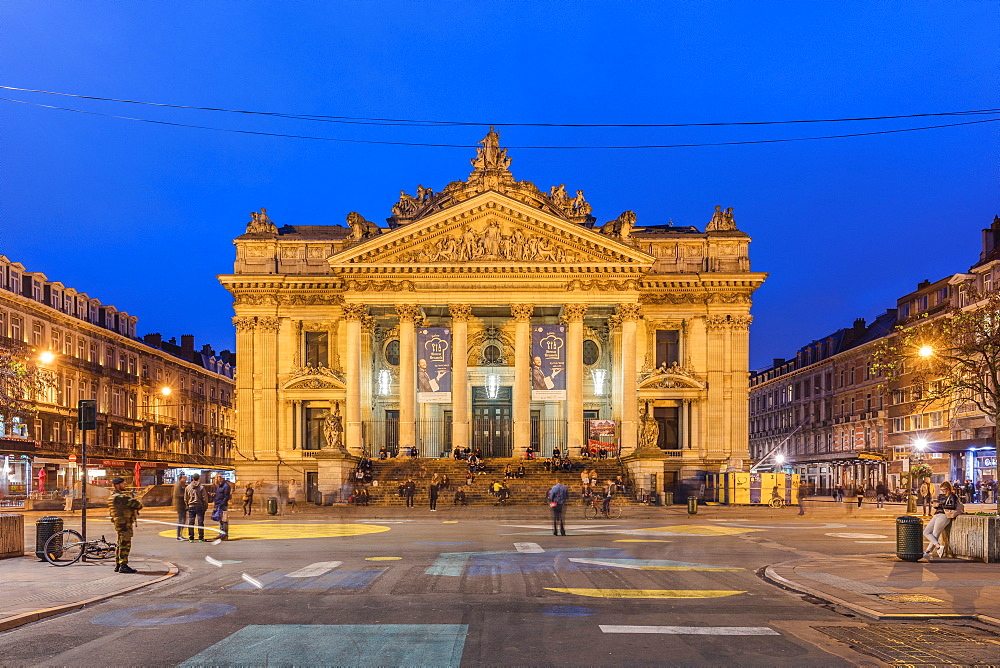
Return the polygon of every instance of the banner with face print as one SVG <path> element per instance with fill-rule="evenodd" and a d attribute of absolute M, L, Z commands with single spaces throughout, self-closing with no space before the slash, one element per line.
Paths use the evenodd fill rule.
<path fill-rule="evenodd" d="M 533 325 L 532 330 L 532 349 L 531 372 L 532 401 L 564 401 L 566 397 L 566 327 L 561 325 Z"/>
<path fill-rule="evenodd" d="M 418 403 L 451 403 L 452 341 L 450 327 L 422 327 L 417 329 L 417 350 L 416 354 L 417 396 Z"/>

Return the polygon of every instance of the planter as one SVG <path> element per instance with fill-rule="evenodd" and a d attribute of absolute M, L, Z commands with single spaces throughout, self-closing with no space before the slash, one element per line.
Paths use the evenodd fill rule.
<path fill-rule="evenodd" d="M 947 544 L 951 553 L 955 556 L 991 563 L 1000 562 L 1000 516 L 991 516 L 961 515 L 950 523 Z"/>
<path fill-rule="evenodd" d="M 18 513 L 10 513 L 8 514 L 0 514 L 0 558 L 17 557 L 22 557 L 24 554 L 24 519 L 22 514 Z"/>

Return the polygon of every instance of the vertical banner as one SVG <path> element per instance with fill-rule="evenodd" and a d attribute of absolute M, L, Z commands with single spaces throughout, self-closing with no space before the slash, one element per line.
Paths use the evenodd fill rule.
<path fill-rule="evenodd" d="M 614 456 L 618 453 L 615 441 L 616 429 L 616 421 L 612 420 L 595 420 L 593 419 L 589 421 L 589 437 L 588 442 L 589 454 L 592 456 Z"/>
<path fill-rule="evenodd" d="M 417 329 L 417 403 L 451 403 L 451 371 L 452 351 L 450 327 L 426 327 Z"/>
<path fill-rule="evenodd" d="M 566 340 L 565 325 L 537 325 L 532 327 L 531 396 L 532 401 L 564 401 L 566 397 L 565 373 L 566 361 Z"/>

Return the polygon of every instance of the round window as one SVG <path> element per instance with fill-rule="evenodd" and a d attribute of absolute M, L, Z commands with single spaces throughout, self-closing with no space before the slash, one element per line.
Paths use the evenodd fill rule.
<path fill-rule="evenodd" d="M 483 359 L 486 364 L 494 365 L 502 363 L 503 358 L 501 349 L 496 345 L 491 344 L 485 347 L 483 351 Z"/>
<path fill-rule="evenodd" d="M 388 364 L 394 366 L 398 366 L 400 362 L 400 345 L 399 340 L 392 340 L 386 345 L 385 352 L 385 358 Z"/>
<path fill-rule="evenodd" d="M 594 365 L 599 360 L 600 354 L 600 346 L 594 341 L 589 339 L 584 341 L 583 346 L 583 363 L 588 366 Z"/>

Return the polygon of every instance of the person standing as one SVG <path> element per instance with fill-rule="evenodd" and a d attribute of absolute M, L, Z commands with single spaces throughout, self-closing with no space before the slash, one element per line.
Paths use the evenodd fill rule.
<path fill-rule="evenodd" d="M 565 526 L 565 504 L 568 499 L 568 488 L 563 484 L 561 479 L 558 477 L 556 482 L 547 494 L 547 499 L 552 510 L 553 526 L 553 535 L 566 535 Z"/>
<path fill-rule="evenodd" d="M 888 495 L 888 489 L 884 482 L 879 482 L 876 487 L 876 508 L 884 508 L 884 504 L 885 500 Z"/>
<path fill-rule="evenodd" d="M 187 515 L 187 507 L 184 498 L 184 494 L 187 481 L 187 476 L 184 474 L 180 474 L 174 484 L 172 492 L 173 506 L 177 516 L 177 521 L 176 540 L 181 541 L 185 540 L 182 535 L 183 528 L 186 523 Z"/>
<path fill-rule="evenodd" d="M 403 486 L 403 493 L 406 503 L 406 507 L 411 508 L 414 506 L 414 499 L 416 486 L 412 478 L 409 478 Z"/>
<path fill-rule="evenodd" d="M 439 490 L 439 484 L 436 480 L 432 480 L 429 486 L 429 503 L 431 511 L 436 511 L 436 506 L 438 498 Z"/>
<path fill-rule="evenodd" d="M 845 493 L 844 489 L 843 484 L 837 484 L 835 492 L 835 502 L 842 503 L 844 499 Z"/>
<path fill-rule="evenodd" d="M 248 483 L 244 492 L 242 499 L 244 516 L 248 516 L 251 515 L 254 492 L 251 483 Z"/>
<path fill-rule="evenodd" d="M 200 474 L 194 474 L 191 481 L 185 489 L 184 499 L 187 510 L 188 542 L 195 542 L 195 526 L 199 528 L 199 535 L 198 540 L 204 542 L 204 517 L 208 503 L 206 490 L 200 481 Z"/>
<path fill-rule="evenodd" d="M 863 486 L 859 483 L 856 487 L 855 493 L 857 500 L 857 507 L 861 509 L 864 498 L 865 492 Z"/>
<path fill-rule="evenodd" d="M 922 516 L 930 516 L 931 505 L 933 490 L 931 483 L 925 478 L 918 487 L 918 493 L 922 507 Z"/>
<path fill-rule="evenodd" d="M 143 507 L 142 503 L 124 491 L 124 478 L 117 477 L 112 480 L 114 492 L 109 498 L 109 514 L 117 534 L 117 543 L 115 551 L 115 572 L 130 574 L 139 572 L 129 566 L 128 562 L 133 534 L 133 526 L 138 517 L 138 511 Z"/>
<path fill-rule="evenodd" d="M 932 552 L 936 549 L 938 557 L 943 557 L 946 548 L 940 543 L 940 536 L 953 519 L 964 512 L 962 504 L 950 483 L 945 481 L 940 484 L 940 492 L 933 517 L 927 524 L 923 534 L 928 540 L 928 545 L 921 558 L 929 558 Z"/>
<path fill-rule="evenodd" d="M 213 516 L 213 520 L 218 521 L 220 525 L 220 538 L 225 541 L 228 537 L 229 522 L 228 513 L 228 507 L 232 494 L 232 485 L 220 474 L 216 474 L 214 481 L 216 486 L 213 501 L 214 505 Z"/>

